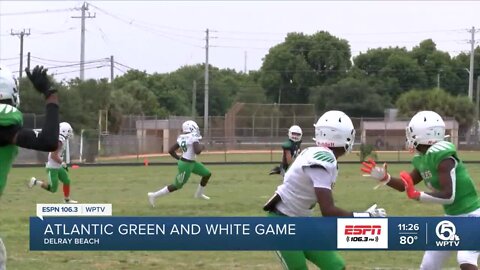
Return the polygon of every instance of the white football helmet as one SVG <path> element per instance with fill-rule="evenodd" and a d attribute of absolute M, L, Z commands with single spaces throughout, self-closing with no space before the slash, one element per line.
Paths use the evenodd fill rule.
<path fill-rule="evenodd" d="M 66 122 L 61 122 L 59 126 L 59 134 L 65 138 L 65 139 L 69 139 L 73 137 L 73 130 L 70 124 Z"/>
<path fill-rule="evenodd" d="M 445 137 L 445 124 L 441 116 L 435 112 L 431 111 L 420 111 L 412 117 L 406 129 L 407 148 L 411 150 L 415 149 L 419 144 L 428 145 L 432 145 L 440 141 L 443 141 Z"/>
<path fill-rule="evenodd" d="M 288 131 L 288 135 L 289 139 L 293 141 L 294 142 L 298 142 L 302 140 L 302 130 L 298 125 L 294 125 L 290 127 Z"/>
<path fill-rule="evenodd" d="M 0 100 L 11 100 L 12 105 L 16 107 L 18 107 L 20 103 L 19 91 L 18 89 L 17 82 L 15 78 L 10 70 L 4 66 L 0 66 Z"/>
<path fill-rule="evenodd" d="M 196 122 L 191 120 L 187 120 L 189 121 L 185 121 L 182 125 L 182 131 L 185 133 L 194 133 L 199 136 L 200 136 L 200 130 Z"/>
<path fill-rule="evenodd" d="M 346 152 L 351 152 L 353 147 L 355 135 L 355 130 L 352 122 L 350 118 L 344 112 L 332 110 L 324 113 L 314 125 L 315 129 L 315 141 L 318 146 L 331 147 L 344 147 Z"/>

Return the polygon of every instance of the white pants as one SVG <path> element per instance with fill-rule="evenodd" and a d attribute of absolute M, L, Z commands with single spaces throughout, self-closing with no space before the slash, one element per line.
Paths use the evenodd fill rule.
<path fill-rule="evenodd" d="M 0 239 L 0 270 L 6 270 L 6 262 L 7 258 L 6 249 L 1 238 Z"/>
<path fill-rule="evenodd" d="M 441 269 L 446 260 L 447 260 L 454 251 L 425 251 L 420 268 L 422 270 L 437 270 Z M 463 250 L 461 251 L 457 251 L 457 259 L 458 265 L 465 264 L 469 264 L 473 265 L 478 266 L 478 258 L 480 254 L 480 251 L 467 251 Z M 480 209 L 475 210 L 475 211 L 465 214 L 454 216 L 457 217 L 480 217 Z"/>

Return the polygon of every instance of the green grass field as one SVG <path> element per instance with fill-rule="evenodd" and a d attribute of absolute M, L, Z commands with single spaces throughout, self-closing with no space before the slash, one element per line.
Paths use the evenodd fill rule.
<path fill-rule="evenodd" d="M 209 201 L 201 201 L 193 199 L 193 194 L 199 181 L 198 177 L 192 177 L 183 190 L 157 200 L 157 208 L 151 208 L 147 202 L 146 193 L 171 183 L 176 171 L 175 166 L 121 167 L 83 167 L 69 171 L 73 181 L 72 198 L 84 203 L 112 203 L 114 216 L 264 216 L 261 207 L 270 196 L 281 181 L 278 176 L 267 176 L 272 165 L 216 165 L 209 167 L 213 173 L 211 181 L 205 193 L 213 198 Z M 169 269 L 206 269 L 213 270 L 236 269 L 256 269 L 261 270 L 282 269 L 273 252 L 264 251 L 168 252 L 164 251 L 138 252 L 49 252 L 29 251 L 29 227 L 28 218 L 35 215 L 35 203 L 62 203 L 61 187 L 56 194 L 51 194 L 37 188 L 30 190 L 25 185 L 30 176 L 45 177 L 44 168 L 14 168 L 11 172 L 6 190 L 0 201 L 0 233 L 8 249 L 8 270 L 15 270 L 67 270 L 91 269 L 95 270 L 118 269 L 130 270 Z M 423 205 L 406 199 L 406 195 L 387 188 L 373 190 L 374 182 L 361 176 L 358 165 L 343 164 L 340 169 L 340 174 L 334 190 L 335 199 L 338 206 L 351 210 L 362 211 L 375 202 L 380 206 L 386 208 L 390 216 L 415 216 L 430 215 L 435 216 L 443 214 L 439 205 Z M 341 255 L 345 258 L 349 269 L 418 269 L 423 252 L 413 251 L 396 252 L 370 251 L 341 251 Z M 468 166 L 474 179 L 480 178 L 480 166 L 472 164 Z M 409 165 L 390 165 L 390 171 L 396 175 L 402 168 L 409 169 Z M 447 266 L 455 268 L 455 259 L 453 255 Z"/>
<path fill-rule="evenodd" d="M 281 151 L 275 150 L 276 151 L 261 150 L 250 154 L 245 154 L 245 152 L 235 152 L 233 151 L 229 152 L 223 151 L 217 152 L 210 152 L 206 151 L 202 153 L 202 161 L 205 162 L 279 162 L 282 156 Z M 401 161 L 406 162 L 412 160 L 413 154 L 406 151 L 378 151 L 376 160 L 387 161 Z M 136 156 L 114 157 L 101 157 L 96 160 L 100 163 L 113 162 L 118 163 L 134 162 L 143 163 L 145 157 L 140 155 Z M 465 161 L 480 161 L 480 153 L 477 151 L 459 151 L 460 158 Z M 148 156 L 148 161 L 151 162 L 172 163 L 175 161 L 167 154 L 158 155 Z M 359 153 L 354 151 L 349 155 L 342 157 L 341 161 L 359 161 Z"/>

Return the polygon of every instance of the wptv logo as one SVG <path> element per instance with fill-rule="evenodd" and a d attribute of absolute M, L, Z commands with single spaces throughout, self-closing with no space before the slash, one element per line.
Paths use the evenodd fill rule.
<path fill-rule="evenodd" d="M 458 247 L 460 243 L 460 239 L 458 235 L 456 233 L 456 227 L 452 222 L 447 220 L 443 220 L 438 223 L 435 230 L 436 234 L 436 235 L 440 240 L 435 241 L 436 246 L 439 247 Z"/>
<path fill-rule="evenodd" d="M 388 249 L 388 220 L 385 218 L 376 218 L 372 219 L 366 218 L 342 218 L 337 220 L 337 249 Z"/>

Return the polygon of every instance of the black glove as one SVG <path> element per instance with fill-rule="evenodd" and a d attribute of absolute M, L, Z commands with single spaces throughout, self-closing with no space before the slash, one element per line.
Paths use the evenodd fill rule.
<path fill-rule="evenodd" d="M 51 94 L 52 94 L 58 91 L 52 87 L 51 83 L 47 75 L 47 70 L 49 69 L 45 69 L 41 66 L 36 65 L 32 72 L 27 68 L 26 67 L 25 71 L 29 79 L 32 83 L 36 90 L 43 94 L 47 99 Z"/>

